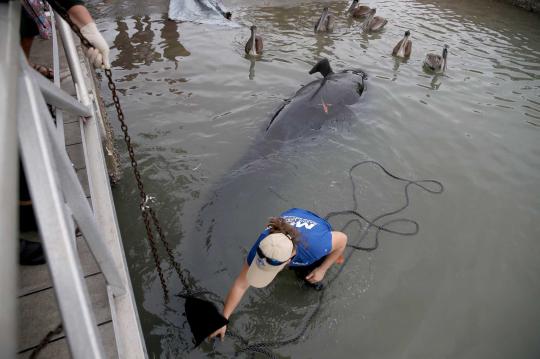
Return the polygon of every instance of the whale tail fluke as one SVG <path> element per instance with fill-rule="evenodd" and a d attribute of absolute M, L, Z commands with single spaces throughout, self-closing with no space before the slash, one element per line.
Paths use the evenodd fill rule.
<path fill-rule="evenodd" d="M 327 58 L 322 58 L 309 72 L 309 74 L 313 74 L 317 72 L 321 73 L 324 77 L 327 77 L 328 75 L 333 73 L 333 71 Z"/>

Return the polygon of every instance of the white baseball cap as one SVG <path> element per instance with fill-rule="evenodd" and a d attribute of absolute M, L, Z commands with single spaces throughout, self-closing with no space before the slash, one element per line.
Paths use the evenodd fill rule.
<path fill-rule="evenodd" d="M 257 288 L 261 288 L 267 286 L 275 277 L 287 264 L 288 260 L 291 258 L 294 246 L 292 240 L 286 235 L 282 233 L 272 233 L 265 237 L 259 244 L 256 255 L 251 264 L 247 273 L 247 280 L 250 285 Z"/>

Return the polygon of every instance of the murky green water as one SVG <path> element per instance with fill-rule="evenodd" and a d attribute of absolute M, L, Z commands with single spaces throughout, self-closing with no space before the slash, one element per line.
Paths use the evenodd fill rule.
<path fill-rule="evenodd" d="M 540 357 L 540 192 L 540 17 L 494 1 L 378 1 L 376 13 L 390 20 L 382 34 L 362 35 L 358 22 L 343 18 L 347 2 L 328 2 L 332 13 L 339 15 L 334 33 L 316 36 L 311 29 L 323 5 L 319 2 L 232 0 L 226 3 L 241 27 L 231 28 L 167 21 L 168 3 L 146 2 L 90 3 L 108 40 L 113 44 L 112 58 L 132 136 L 148 192 L 157 198 L 156 208 L 179 259 L 196 286 L 224 296 L 240 268 L 245 255 L 268 217 L 295 205 L 323 213 L 353 206 L 347 171 L 356 161 L 376 159 L 397 175 L 413 179 L 434 178 L 445 184 L 444 194 L 435 195 L 411 189 L 411 205 L 401 216 L 420 222 L 420 234 L 406 238 L 383 233 L 379 250 L 369 253 L 357 252 L 325 295 L 324 306 L 300 342 L 274 349 L 277 356 L 296 358 L 534 358 Z M 327 56 L 336 69 L 359 67 L 368 72 L 369 80 L 357 122 L 325 129 L 317 136 L 289 145 L 236 176 L 226 176 L 255 143 L 276 106 L 315 77 L 306 74 L 315 61 Z M 164 306 L 159 282 L 137 213 L 138 195 L 125 160 L 125 177 L 114 191 L 135 292 L 150 357 L 233 357 L 238 344 L 232 339 L 191 350 L 191 338 L 183 313 L 183 300 L 174 298 Z M 282 340 L 297 334 L 316 301 L 316 294 L 301 288 L 292 276 L 286 274 L 267 289 L 250 291 L 232 318 L 232 327 L 252 341 Z M 376 168 L 366 168 L 356 173 L 361 212 L 371 219 L 403 204 L 403 185 L 382 175 Z M 265 41 L 265 54 L 255 63 L 244 57 L 243 48 L 251 23 L 256 23 Z M 421 66 L 426 52 L 439 52 L 445 43 L 450 46 L 447 71 L 443 76 L 425 73 Z M 391 57 L 391 49 L 407 28 L 412 32 L 413 54 L 405 63 Z M 164 264 L 172 293 L 182 288 L 170 267 Z M 199 211 L 217 189 L 219 194 L 208 211 Z"/>

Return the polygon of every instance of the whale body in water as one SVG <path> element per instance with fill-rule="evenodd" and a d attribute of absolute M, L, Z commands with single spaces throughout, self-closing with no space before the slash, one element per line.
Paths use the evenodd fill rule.
<path fill-rule="evenodd" d="M 324 76 L 305 85 L 292 96 L 279 106 L 246 152 L 227 173 L 212 185 L 205 200 L 196 203 L 199 208 L 198 213 L 191 223 L 196 226 L 188 237 L 201 239 L 200 255 L 208 255 L 212 246 L 220 253 L 222 260 L 231 263 L 239 254 L 240 248 L 249 248 L 257 234 L 257 229 L 246 230 L 256 218 L 260 219 L 276 213 L 267 212 L 266 204 L 269 198 L 278 202 L 287 202 L 288 198 L 282 198 L 280 192 L 286 188 L 294 185 L 294 176 L 291 170 L 297 167 L 295 163 L 298 159 L 305 166 L 303 151 L 295 151 L 299 148 L 308 148 L 317 142 L 323 147 L 331 144 L 318 142 L 325 133 L 326 124 L 332 121 L 357 121 L 361 110 L 367 77 L 364 71 L 353 69 L 333 72 L 327 59 L 322 59 L 310 70 L 311 75 L 318 72 Z M 308 205 L 305 203 L 286 203 L 287 206 Z"/>
<path fill-rule="evenodd" d="M 340 121 L 357 119 L 355 113 L 351 107 L 359 101 L 366 87 L 367 74 L 359 69 L 349 69 L 338 72 L 333 72 L 328 59 L 322 59 L 310 70 L 309 74 L 321 73 L 323 78 L 312 81 L 296 92 L 296 94 L 282 104 L 272 117 L 265 131 L 265 138 L 284 141 L 300 137 L 310 132 L 319 130 L 327 121 Z"/>
<path fill-rule="evenodd" d="M 348 69 L 337 72 L 333 72 L 328 59 L 321 59 L 309 72 L 310 74 L 319 73 L 324 77 L 315 80 L 305 85 L 290 98 L 286 100 L 279 106 L 270 119 L 263 132 L 255 139 L 254 143 L 225 176 L 214 185 L 218 186 L 211 192 L 214 196 L 219 192 L 229 192 L 226 188 L 231 186 L 240 176 L 265 169 L 269 163 L 268 156 L 273 153 L 286 151 L 284 146 L 292 148 L 296 145 L 302 145 L 302 137 L 311 139 L 318 135 L 325 124 L 356 121 L 360 100 L 366 88 L 367 74 L 359 69 Z"/>

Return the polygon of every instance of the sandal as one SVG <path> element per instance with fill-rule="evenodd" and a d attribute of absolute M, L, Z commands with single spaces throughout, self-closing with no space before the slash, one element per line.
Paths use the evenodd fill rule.
<path fill-rule="evenodd" d="M 43 65 L 37 64 L 32 64 L 33 69 L 39 72 L 40 74 L 49 79 L 52 80 L 54 79 L 54 74 L 53 70 L 49 67 Z"/>
<path fill-rule="evenodd" d="M 47 263 L 46 261 L 42 246 L 40 243 L 36 242 L 28 241 L 29 240 L 19 239 L 19 263 L 22 265 L 39 265 Z"/>

